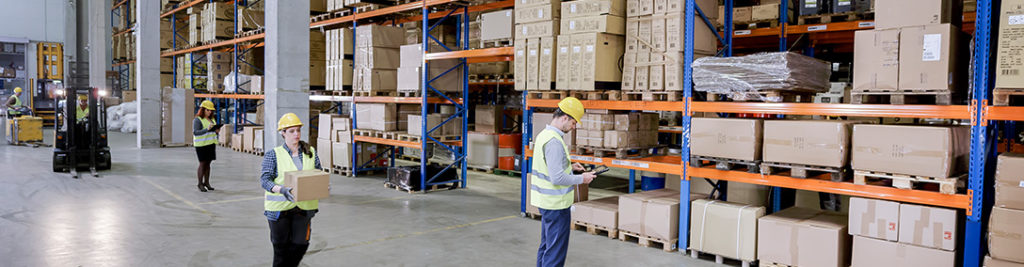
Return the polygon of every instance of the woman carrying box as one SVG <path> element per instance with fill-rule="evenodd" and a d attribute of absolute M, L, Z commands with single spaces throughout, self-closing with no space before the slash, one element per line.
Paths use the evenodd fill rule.
<path fill-rule="evenodd" d="M 280 118 L 277 129 L 285 141 L 285 145 L 277 147 L 265 154 L 260 178 L 262 187 L 265 191 L 265 215 L 269 222 L 271 240 L 274 250 L 273 266 L 298 266 L 309 245 L 311 230 L 311 220 L 318 210 L 318 200 L 301 201 L 297 202 L 292 194 L 292 188 L 283 186 L 285 173 L 293 171 L 321 169 L 320 161 L 314 149 L 307 143 L 300 140 L 302 123 L 295 113 L 288 113 Z"/>

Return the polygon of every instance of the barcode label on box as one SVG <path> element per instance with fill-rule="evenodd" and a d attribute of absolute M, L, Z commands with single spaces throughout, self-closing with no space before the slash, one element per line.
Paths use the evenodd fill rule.
<path fill-rule="evenodd" d="M 827 29 L 827 25 L 814 25 L 816 26 L 811 26 L 807 27 L 807 31 L 822 31 Z"/>
<path fill-rule="evenodd" d="M 751 30 L 736 30 L 738 31 L 734 31 L 734 35 L 747 35 L 751 34 Z"/>
<path fill-rule="evenodd" d="M 1024 24 L 1024 15 L 1010 15 L 1012 16 L 1008 16 L 1008 23 L 1009 25 L 1013 25 Z"/>
<path fill-rule="evenodd" d="M 569 23 L 569 29 L 575 29 L 575 22 L 574 20 L 570 20 Z"/>
<path fill-rule="evenodd" d="M 870 22 L 859 22 L 858 25 L 859 28 L 874 27 L 875 25 L 876 24 L 872 21 Z"/>
<path fill-rule="evenodd" d="M 570 13 L 576 13 L 576 3 L 572 3 L 570 6 Z"/>
<path fill-rule="evenodd" d="M 1018 69 L 1003 69 L 1005 70 L 1001 70 L 1001 75 L 1008 76 L 1016 76 L 1020 75 L 1020 70 Z"/>
<path fill-rule="evenodd" d="M 942 39 L 942 34 L 925 34 L 923 37 L 922 58 L 922 61 L 938 61 L 941 59 Z"/>
<path fill-rule="evenodd" d="M 538 12 L 537 18 L 543 18 L 544 16 L 544 11 L 543 9 L 539 9 Z"/>
<path fill-rule="evenodd" d="M 1019 187 L 1024 187 L 1024 181 L 1022 181 L 1019 183 Z"/>

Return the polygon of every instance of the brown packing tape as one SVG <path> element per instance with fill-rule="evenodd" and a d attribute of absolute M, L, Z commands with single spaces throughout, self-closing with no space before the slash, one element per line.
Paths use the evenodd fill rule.
<path fill-rule="evenodd" d="M 862 213 L 861 222 L 861 228 L 859 234 L 865 236 L 869 234 L 870 229 L 869 227 L 872 221 L 872 218 L 875 217 L 877 201 L 870 199 L 866 199 L 867 205 L 866 209 L 864 213 Z"/>
<path fill-rule="evenodd" d="M 933 239 L 932 246 L 936 248 L 943 248 L 944 235 L 943 230 L 945 225 L 941 222 L 933 222 L 932 225 L 933 229 L 931 235 L 932 233 Z"/>
<path fill-rule="evenodd" d="M 1006 239 L 1016 240 L 1020 240 L 1024 239 L 1024 236 L 1018 233 L 1007 232 L 1003 231 L 995 230 L 990 229 L 993 227 L 990 227 L 989 232 L 989 236 L 992 237 L 998 237 Z"/>
<path fill-rule="evenodd" d="M 906 150 L 899 153 L 900 157 L 913 156 L 927 157 L 938 158 L 946 158 L 948 154 L 947 151 L 927 150 Z M 883 153 L 882 149 L 880 149 L 870 146 L 854 146 L 853 151 L 872 154 L 873 155 L 886 155 L 889 157 L 893 157 L 893 153 Z"/>
<path fill-rule="evenodd" d="M 931 215 L 930 209 L 925 207 L 919 207 L 920 211 L 918 215 L 920 217 L 913 222 L 913 237 L 912 244 L 923 244 L 924 228 L 929 226 L 931 223 L 930 219 Z"/>
<path fill-rule="evenodd" d="M 778 145 L 785 146 L 794 146 L 795 142 L 791 139 L 784 139 L 766 138 L 762 140 L 764 144 Z M 838 144 L 814 143 L 803 143 L 802 145 L 806 147 L 815 147 L 834 150 L 841 150 L 842 146 Z"/>
<path fill-rule="evenodd" d="M 791 260 L 790 265 L 796 266 L 800 266 L 799 259 L 799 251 L 798 247 L 799 235 L 799 231 L 800 227 L 795 223 L 790 225 L 790 231 L 791 229 L 789 244 L 789 248 Z"/>

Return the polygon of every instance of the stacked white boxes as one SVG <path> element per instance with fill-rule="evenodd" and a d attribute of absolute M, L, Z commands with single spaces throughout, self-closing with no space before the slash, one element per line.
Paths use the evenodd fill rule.
<path fill-rule="evenodd" d="M 515 90 L 551 90 L 556 79 L 555 74 L 557 60 L 555 51 L 560 27 L 559 21 L 561 5 L 560 1 L 548 0 L 518 0 L 515 7 L 515 24 L 514 37 L 515 54 L 514 63 Z"/>
<path fill-rule="evenodd" d="M 625 55 L 624 54 L 621 87 L 623 91 L 679 91 L 683 89 L 682 80 L 682 59 L 685 43 L 683 1 L 628 0 L 626 4 Z M 694 26 L 694 58 L 715 54 L 717 50 L 717 39 L 712 31 L 701 19 Z M 703 10 L 713 10 L 717 3 L 712 0 L 698 0 L 697 5 Z M 714 12 L 704 12 L 709 16 L 716 16 Z"/>
<path fill-rule="evenodd" d="M 423 59 L 422 44 L 412 44 L 401 46 L 400 51 L 401 62 L 397 71 L 397 91 L 402 92 L 421 92 L 423 83 L 422 70 L 422 64 L 426 63 L 429 67 L 429 79 L 433 80 L 430 84 L 432 88 L 442 92 L 461 92 L 461 84 L 464 68 L 460 66 L 458 67 L 460 61 L 457 59 L 433 60 L 424 63 Z M 436 51 L 443 50 L 443 48 L 432 46 L 431 51 Z"/>
<path fill-rule="evenodd" d="M 331 91 L 342 91 L 352 86 L 353 74 L 353 60 L 351 60 L 353 53 L 353 48 L 352 29 L 342 28 L 340 29 L 328 30 L 325 37 L 326 43 L 326 74 L 325 89 Z"/>
<path fill-rule="evenodd" d="M 579 0 L 561 3 L 561 21 L 560 25 L 561 33 L 557 39 L 557 58 L 556 89 L 561 90 L 582 90 L 619 89 L 622 74 L 618 64 L 624 53 L 625 16 L 625 0 Z"/>
<path fill-rule="evenodd" d="M 356 39 L 353 73 L 353 90 L 357 92 L 386 92 L 395 91 L 397 87 L 397 70 L 400 60 L 399 47 L 404 44 L 404 32 L 403 28 L 374 25 L 358 26 L 355 31 Z"/>

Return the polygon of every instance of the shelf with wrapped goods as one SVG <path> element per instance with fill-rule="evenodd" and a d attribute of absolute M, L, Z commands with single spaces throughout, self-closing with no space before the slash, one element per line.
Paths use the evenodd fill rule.
<path fill-rule="evenodd" d="M 195 0 L 180 4 L 176 6 L 176 7 L 166 12 L 162 13 L 161 12 L 160 18 L 164 18 L 172 15 L 178 12 L 184 11 L 188 8 L 202 3 L 209 2 L 211 2 L 207 0 Z"/>
<path fill-rule="evenodd" d="M 422 146 L 420 142 L 410 141 L 405 141 L 390 139 L 379 138 L 366 136 L 361 136 L 357 135 L 352 137 L 355 142 L 363 142 L 383 145 L 404 147 L 407 148 L 420 149 Z M 461 146 L 463 142 L 459 141 L 445 141 L 441 142 L 447 145 L 456 146 Z"/>
<path fill-rule="evenodd" d="M 422 97 L 402 97 L 380 96 L 369 97 L 367 96 L 341 96 L 319 95 L 310 95 L 309 97 L 310 101 L 341 102 L 372 103 L 385 103 L 408 104 L 422 104 Z M 429 104 L 452 104 L 448 99 L 437 97 L 431 97 L 427 100 Z M 455 98 L 454 101 L 459 104 L 463 103 L 462 98 Z"/>
<path fill-rule="evenodd" d="M 166 52 L 161 53 L 160 57 L 172 57 L 178 55 L 200 51 L 208 50 L 217 48 L 230 46 L 241 43 L 247 42 L 251 42 L 264 39 L 265 37 L 265 33 L 260 33 L 254 35 L 236 38 L 222 41 L 210 44 L 193 47 L 189 48 L 174 50 Z"/>

